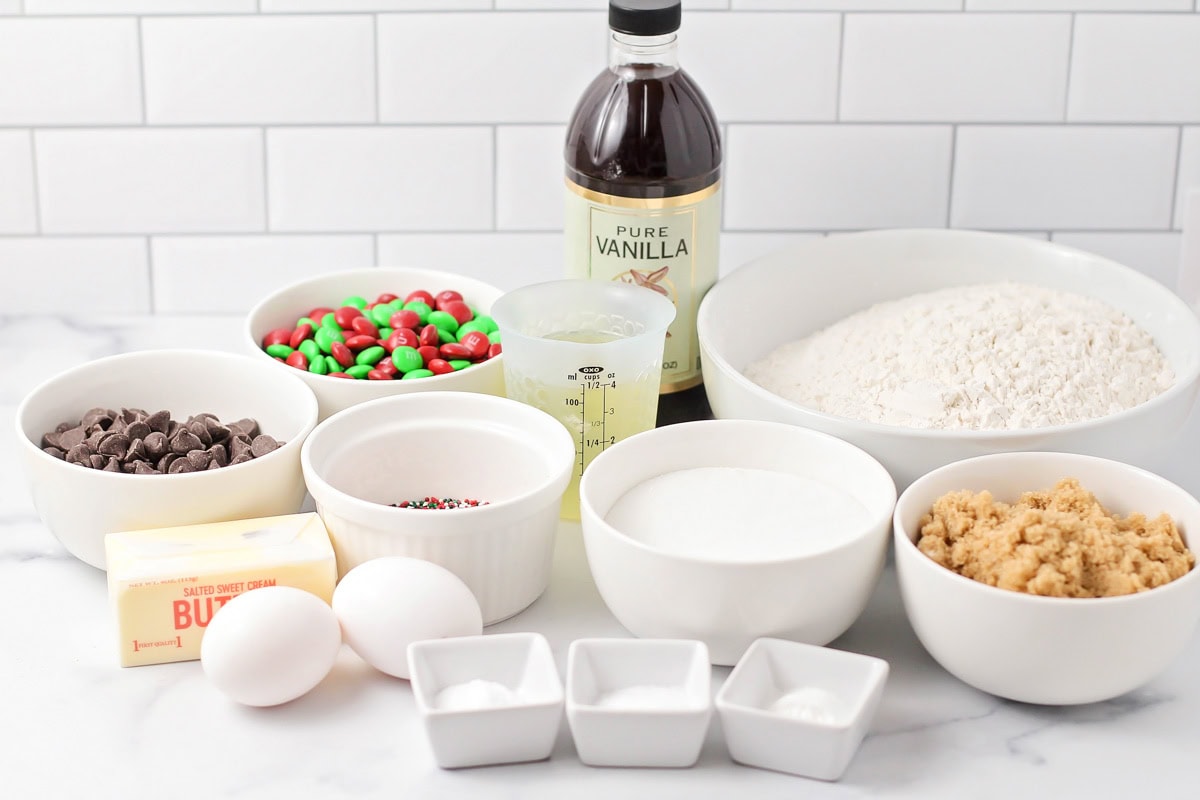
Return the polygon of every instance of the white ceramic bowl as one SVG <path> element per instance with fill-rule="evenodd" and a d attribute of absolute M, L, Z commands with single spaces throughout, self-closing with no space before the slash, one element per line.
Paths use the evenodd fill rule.
<path fill-rule="evenodd" d="M 469 277 L 441 271 L 396 267 L 377 267 L 329 273 L 303 280 L 281 289 L 262 300 L 249 312 L 244 325 L 244 345 L 253 358 L 276 369 L 290 369 L 312 389 L 319 402 L 321 420 L 355 404 L 383 397 L 430 391 L 463 391 L 505 396 L 502 355 L 456 372 L 416 380 L 400 381 L 350 380 L 304 372 L 277 362 L 261 348 L 265 333 L 277 328 L 293 328 L 298 319 L 317 307 L 333 307 L 350 295 L 360 295 L 371 301 L 385 291 L 402 296 L 420 288 L 435 293 L 449 289 L 459 291 L 467 303 L 485 314 L 503 292 L 498 288 Z"/>
<path fill-rule="evenodd" d="M 1073 475 L 1113 513 L 1171 514 L 1194 553 L 1200 528 L 1200 503 L 1186 491 L 1156 475 L 1122 463 L 1081 455 L 1039 452 L 998 454 L 960 461 L 941 468 L 915 481 L 900 497 L 895 514 L 896 566 L 904 605 L 917 636 L 935 660 L 955 676 L 982 691 L 1022 702 L 1061 705 L 1102 701 L 1137 688 L 1165 669 L 1190 641 L 1200 617 L 1200 568 L 1164 586 L 1132 595 L 1104 598 L 1064 598 L 1035 596 L 989 586 L 942 567 L 916 548 L 920 521 L 940 495 L 957 490 L 990 491 L 999 500 L 1012 503 L 1024 491 L 1049 489 L 1060 479 Z"/>
<path fill-rule="evenodd" d="M 340 576 L 364 561 L 381 556 L 408 556 L 432 561 L 455 573 L 473 591 L 481 606 L 485 626 L 517 614 L 540 596 L 547 584 L 562 495 L 576 457 L 572 440 L 560 422 L 532 407 L 504 398 L 464 392 L 423 392 L 374 400 L 342 411 L 318 425 L 302 449 L 301 460 L 305 481 L 333 541 Z M 390 504 L 428 496 L 487 501 L 489 505 L 441 510 L 394 508 Z"/>
<path fill-rule="evenodd" d="M 883 567 L 892 510 L 896 499 L 894 484 L 881 465 L 862 450 L 825 434 L 780 423 L 737 420 L 710 420 L 666 426 L 633 436 L 605 450 L 588 465 L 580 484 L 582 530 L 590 569 L 603 600 L 621 624 L 638 637 L 699 639 L 706 644 L 714 664 L 733 665 L 755 639 L 768 636 L 824 645 L 844 632 L 862 612 Z M 826 482 L 850 494 L 865 507 L 869 523 L 837 535 L 839 544 L 797 555 L 736 561 L 670 552 L 629 537 L 604 520 L 618 499 L 638 484 L 661 474 L 697 467 L 728 467 L 771 470 Z M 745 526 L 755 525 L 754 509 L 746 509 Z"/>
<path fill-rule="evenodd" d="M 1044 450 L 1079 452 L 1133 462 L 1174 437 L 1193 406 L 1200 376 L 1200 322 L 1184 302 L 1161 284 L 1122 265 L 1072 248 L 1022 237 L 960 230 L 888 230 L 817 238 L 745 265 L 720 281 L 707 295 L 698 313 L 698 331 L 707 394 L 716 417 L 774 420 L 825 431 L 864 448 L 887 467 L 901 489 L 932 468 L 968 457 L 1003 451 Z M 755 384 L 741 373 L 748 365 L 788 342 L 797 340 L 876 303 L 952 286 L 1005 281 L 1024 282 L 1092 296 L 1121 311 L 1150 334 L 1177 374 L 1175 386 L 1141 406 L 1095 420 L 1039 429 L 1004 431 L 959 431 L 921 430 L 856 421 L 819 412 L 783 398 Z"/>
<path fill-rule="evenodd" d="M 299 463 L 300 446 L 317 421 L 317 403 L 312 393 L 296 375 L 269 368 L 246 356 L 195 350 L 152 350 L 106 357 L 72 368 L 35 388 L 21 403 L 16 416 L 18 447 L 36 507 L 44 523 L 72 554 L 94 567 L 105 568 L 104 535 L 113 532 L 271 516 L 298 512 L 306 494 Z M 258 420 L 262 432 L 286 443 L 280 449 L 245 463 L 209 471 L 169 475 L 137 475 L 105 472 L 81 467 L 50 456 L 40 449 L 41 436 L 65 421 L 75 422 L 92 407 L 137 407 L 151 412 L 167 409 L 176 421 L 203 412 L 213 413 L 226 423 L 249 417 Z"/>

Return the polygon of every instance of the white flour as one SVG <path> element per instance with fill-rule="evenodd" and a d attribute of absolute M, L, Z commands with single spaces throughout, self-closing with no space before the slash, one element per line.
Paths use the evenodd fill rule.
<path fill-rule="evenodd" d="M 784 398 L 832 415 L 882 424 L 930 429 L 1026 429 L 1071 423 L 1105 416 L 1146 402 L 1174 384 L 1175 375 L 1149 335 L 1120 312 L 1093 298 L 1029 285 L 1006 283 L 951 288 L 881 303 L 850 316 L 802 340 L 782 346 L 744 371 L 749 379 Z"/>

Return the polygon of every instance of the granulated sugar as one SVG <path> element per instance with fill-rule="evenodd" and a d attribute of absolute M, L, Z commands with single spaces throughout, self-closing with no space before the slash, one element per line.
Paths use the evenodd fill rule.
<path fill-rule="evenodd" d="M 746 376 L 766 389 L 795 402 L 832 415 L 883 424 L 928 429 L 1025 429 L 1072 423 L 1104 416 L 1145 403 L 1174 384 L 1175 374 L 1150 337 L 1123 314 L 1100 301 L 1079 295 L 1030 285 L 1007 283 L 948 288 L 871 306 L 801 340 L 784 345 L 745 370 Z"/>

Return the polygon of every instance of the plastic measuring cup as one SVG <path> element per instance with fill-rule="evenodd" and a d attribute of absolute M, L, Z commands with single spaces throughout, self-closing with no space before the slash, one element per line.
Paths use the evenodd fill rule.
<path fill-rule="evenodd" d="M 577 459 L 572 479 L 563 496 L 562 517 L 579 519 L 578 482 L 590 461 L 611 444 L 655 426 L 666 330 L 676 314 L 674 304 L 662 295 L 642 287 L 586 280 L 561 280 L 527 286 L 505 294 L 492 305 L 491 312 L 501 335 L 507 397 L 535 406 L 561 421 L 574 436 Z"/>

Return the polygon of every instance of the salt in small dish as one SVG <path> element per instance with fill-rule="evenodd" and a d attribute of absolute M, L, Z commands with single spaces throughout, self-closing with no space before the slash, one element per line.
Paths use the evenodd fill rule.
<path fill-rule="evenodd" d="M 591 766 L 632 767 L 690 767 L 697 761 L 712 715 L 709 655 L 704 643 L 690 640 L 620 639 L 576 639 L 569 648 L 567 674 L 567 717 L 581 762 Z"/>
<path fill-rule="evenodd" d="M 408 655 L 413 695 L 438 767 L 448 769 L 543 760 L 550 756 L 560 725 L 564 701 L 563 688 L 546 637 L 535 633 L 512 633 L 420 641 L 409 644 Z"/>
<path fill-rule="evenodd" d="M 886 660 L 834 649 L 771 638 L 757 639 L 743 656 L 718 693 L 715 702 L 732 759 L 746 765 L 834 782 L 843 775 L 864 737 L 879 704 L 889 670 Z"/>

